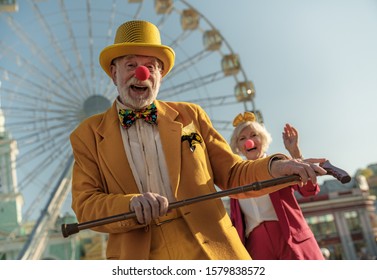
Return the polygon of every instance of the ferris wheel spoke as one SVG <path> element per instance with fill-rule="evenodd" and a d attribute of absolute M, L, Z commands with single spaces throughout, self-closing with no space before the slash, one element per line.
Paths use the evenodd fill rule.
<path fill-rule="evenodd" d="M 64 115 L 64 119 L 69 117 L 72 118 L 74 117 L 76 121 L 80 120 L 79 116 L 78 111 L 68 107 L 66 109 L 52 108 L 46 109 L 43 105 L 37 106 L 31 106 L 34 104 L 21 104 L 21 103 L 16 106 L 7 107 L 2 105 L 2 110 L 7 113 L 7 115 L 11 116 L 15 119 L 24 119 L 26 123 L 29 121 L 34 121 L 36 125 L 40 122 L 37 121 L 59 120 L 54 114 L 58 116 Z M 52 113 L 48 116 L 41 117 L 42 114 L 46 116 L 46 113 Z M 9 124 L 14 123 L 10 121 Z"/>
<path fill-rule="evenodd" d="M 64 124 L 65 123 L 53 126 L 51 125 L 47 127 L 39 128 L 28 127 L 22 131 L 22 135 L 18 137 L 20 145 L 25 148 L 32 145 L 35 149 L 34 150 L 39 149 L 37 148 L 42 147 L 45 149 L 50 146 L 55 144 L 60 137 L 67 142 L 69 132 L 75 127 L 71 124 L 68 123 Z M 20 155 L 19 158 L 21 158 L 25 155 Z"/>
<path fill-rule="evenodd" d="M 94 55 L 93 44 L 94 38 L 93 40 L 92 20 L 92 16 L 91 9 L 90 0 L 86 0 L 86 4 L 88 28 L 87 27 L 88 33 L 88 40 L 89 48 L 88 46 L 89 56 L 90 80 L 93 81 L 95 80 L 95 72 L 94 67 L 95 69 L 94 62 Z M 89 88 L 92 90 L 91 94 L 93 94 L 95 93 L 95 89 L 92 87 Z"/>
<path fill-rule="evenodd" d="M 74 52 L 78 66 L 78 70 L 80 73 L 81 78 L 85 83 L 86 88 L 89 89 L 89 84 L 87 79 L 86 78 L 85 68 L 84 65 L 77 43 L 75 35 L 73 30 L 72 23 L 69 18 L 67 10 L 65 6 L 65 2 L 64 0 L 60 0 L 60 8 L 62 15 L 64 19 L 65 26 L 67 30 L 71 44 L 73 52 Z"/>
<path fill-rule="evenodd" d="M 130 1 L 129 0 L 130 4 L 138 4 L 137 10 L 135 11 L 133 19 L 137 19 L 139 18 L 142 11 L 143 6 L 144 2 L 145 1 L 142 1 L 138 3 Z"/>
<path fill-rule="evenodd" d="M 65 191 L 60 189 L 55 189 L 53 186 L 54 183 L 61 179 L 62 170 L 65 170 L 70 162 L 71 158 L 71 154 L 65 154 L 61 161 L 59 165 L 56 165 L 50 176 L 47 181 L 49 183 L 41 183 L 40 186 L 41 192 L 37 193 L 31 205 L 27 210 L 25 216 L 27 221 L 30 216 L 35 212 L 36 206 L 41 204 L 49 193 L 51 199 L 52 196 L 57 197 L 52 192 L 59 193 L 58 197 L 60 201 L 52 201 L 55 202 L 47 206 L 43 209 L 48 211 L 50 215 L 54 212 L 47 209 L 59 207 L 57 208 L 60 209 L 62 203 L 61 199 L 67 197 L 65 197 L 68 193 Z M 65 178 L 71 177 L 71 174 Z"/>
<path fill-rule="evenodd" d="M 174 49 L 176 48 L 194 32 L 190 31 L 185 30 L 185 31 L 180 34 L 181 35 L 176 38 L 170 43 L 169 42 L 169 46 L 173 48 Z"/>
<path fill-rule="evenodd" d="M 160 18 L 159 19 L 156 23 L 156 25 L 159 29 L 161 32 L 163 29 L 165 24 L 169 18 L 170 14 L 171 16 L 171 11 L 175 9 L 174 8 L 173 6 L 170 10 L 166 10 L 164 13 L 160 14 Z"/>
<path fill-rule="evenodd" d="M 32 8 L 36 15 L 36 17 L 40 24 L 46 34 L 47 37 L 55 52 L 55 53 L 62 63 L 64 68 L 66 72 L 72 75 L 68 78 L 71 79 L 75 86 L 83 92 L 86 92 L 89 96 L 89 92 L 87 92 L 85 88 L 80 81 L 80 80 L 75 73 L 76 73 L 72 68 L 70 63 L 67 58 L 64 54 L 64 52 L 59 43 L 60 40 L 58 40 L 52 31 L 43 14 L 36 3 L 29 0 L 30 3 L 31 1 Z"/>
<path fill-rule="evenodd" d="M 234 96 L 230 95 L 223 95 L 225 96 L 208 97 L 200 99 L 188 99 L 187 102 L 190 102 L 199 104 L 204 108 L 211 107 L 226 106 L 235 104 L 239 103 L 236 100 Z"/>
<path fill-rule="evenodd" d="M 51 176 L 51 178 L 47 177 L 46 179 L 41 180 L 39 175 L 37 174 L 45 174 L 46 170 L 50 170 L 56 166 L 60 166 L 56 164 L 60 159 L 61 162 L 61 158 L 54 158 L 50 157 L 52 158 L 47 158 L 46 161 L 42 162 L 36 167 L 26 174 L 21 183 L 19 186 L 20 191 L 26 191 L 28 187 L 30 187 L 31 184 L 33 187 L 37 187 L 42 193 L 43 191 L 42 195 L 43 197 L 46 193 L 47 192 L 42 190 L 47 190 L 52 187 L 50 186 L 56 181 L 56 177 Z M 63 169 L 59 168 L 55 169 L 60 171 Z M 45 186 L 45 188 L 42 187 Z"/>
<path fill-rule="evenodd" d="M 19 89 L 20 88 L 23 86 L 25 91 L 27 91 L 27 93 L 20 90 L 8 89 L 6 86 L 2 87 L 2 91 L 10 94 L 9 100 L 15 96 L 21 97 L 20 100 L 28 99 L 37 100 L 43 100 L 43 103 L 46 103 L 46 95 L 53 95 L 62 100 L 66 101 L 66 106 L 70 105 L 75 106 L 79 101 L 78 97 L 71 94 L 69 90 L 65 91 L 63 86 L 58 84 L 54 79 L 44 76 L 42 72 L 40 77 L 45 78 L 44 82 L 40 84 L 35 83 L 34 81 L 27 78 L 22 77 L 18 74 L 4 69 L 5 68 L 0 67 L 0 70 L 2 70 L 4 79 L 11 81 L 17 81 Z M 34 87 L 39 91 L 45 94 L 36 96 L 32 94 Z M 29 72 L 35 75 L 39 71 Z M 27 76 L 31 78 L 31 75 Z"/>
<path fill-rule="evenodd" d="M 162 93 L 160 94 L 165 98 L 176 97 L 196 88 L 200 87 L 204 87 L 204 86 L 217 81 L 224 78 L 222 71 L 219 71 L 200 77 L 190 80 L 186 81 L 182 83 L 169 88 L 164 88 Z"/>
<path fill-rule="evenodd" d="M 30 177 L 25 180 L 31 180 L 36 181 L 39 186 L 40 192 L 36 193 L 33 202 L 27 210 L 26 213 L 26 218 L 33 214 L 35 208 L 40 206 L 40 204 L 43 199 L 49 192 L 52 188 L 57 179 L 66 165 L 66 161 L 71 157 L 70 153 L 63 153 L 59 160 L 56 160 L 56 158 L 50 157 L 44 162 L 43 162 L 29 173 Z M 48 176 L 46 181 L 41 181 L 35 178 L 31 178 L 33 174 L 40 173 L 47 169 L 51 170 L 49 178 Z M 24 190 L 28 186 L 23 186 Z M 50 169 L 52 165 L 53 170 Z"/>
<path fill-rule="evenodd" d="M 67 104 L 73 104 L 77 103 L 80 99 L 72 93 L 72 89 L 65 88 L 63 84 L 59 84 L 56 80 L 47 76 L 36 68 L 32 69 L 25 67 L 28 72 L 26 76 L 22 76 L 16 72 L 0 67 L 2 74 L 3 79 L 7 81 L 13 81 L 13 83 L 17 83 L 17 86 L 20 87 L 24 86 L 30 96 L 33 89 L 37 90 L 46 94 L 53 95 L 63 100 L 67 101 Z M 28 96 L 25 93 L 24 96 Z M 40 77 L 41 79 L 37 79 Z"/>
<path fill-rule="evenodd" d="M 51 129 L 52 126 L 48 126 L 48 122 L 49 123 L 53 123 L 57 122 L 61 123 L 60 126 L 62 126 L 65 130 L 67 126 L 67 122 L 73 123 L 72 122 L 76 123 L 77 121 L 77 117 L 75 116 L 70 117 L 68 116 L 64 116 L 62 117 L 46 117 L 30 118 L 30 120 L 25 121 L 23 116 L 18 118 L 20 121 L 14 121 L 7 123 L 7 127 L 18 132 L 19 133 L 24 133 L 30 130 L 31 127 L 31 129 L 36 128 L 42 125 L 45 126 L 47 125 L 47 129 Z M 29 136 L 27 134 L 24 138 Z M 64 121 L 65 123 L 62 122 Z M 37 124 L 42 124 L 40 125 Z"/>
<path fill-rule="evenodd" d="M 23 179 L 19 187 L 22 190 L 24 190 L 31 186 L 30 182 L 35 182 L 40 185 L 45 186 L 44 189 L 51 188 L 51 185 L 55 182 L 58 177 L 59 173 L 59 169 L 62 170 L 61 168 L 65 165 L 65 160 L 72 156 L 69 147 L 65 143 L 62 148 L 52 151 L 42 158 L 38 165 L 33 165 L 33 168 L 29 170 L 30 171 L 23 175 Z M 43 174 L 50 175 L 43 179 L 38 174 Z M 48 174 L 46 174 L 45 170 L 49 170 Z"/>
<path fill-rule="evenodd" d="M 234 127 L 233 127 L 231 122 L 227 121 L 221 120 L 212 119 L 211 121 L 214 126 L 219 130 L 226 131 L 233 131 Z"/>
<path fill-rule="evenodd" d="M 15 102 L 17 106 L 8 107 L 6 106 L 2 106 L 2 109 L 7 111 L 12 115 L 12 111 L 16 111 L 15 115 L 17 116 L 21 111 L 26 112 L 32 112 L 40 110 L 44 110 L 47 104 L 51 106 L 53 105 L 57 108 L 66 108 L 66 109 L 55 111 L 56 113 L 67 112 L 77 112 L 81 107 L 78 102 L 73 100 L 67 99 L 62 96 L 63 102 L 56 100 L 51 100 L 47 97 L 42 95 L 31 95 L 30 91 L 27 93 L 6 88 L 2 88 L 2 92 L 5 93 L 1 95 L 2 100 L 5 101 L 4 104 Z M 58 94 L 54 94 L 52 91 L 50 95 L 60 96 Z M 52 109 L 50 112 L 54 112 Z"/>
<path fill-rule="evenodd" d="M 17 166 L 21 166 L 24 164 L 33 165 L 30 163 L 39 163 L 34 165 L 39 166 L 47 161 L 48 162 L 53 159 L 58 158 L 62 155 L 64 151 L 70 151 L 69 143 L 65 137 L 61 137 L 61 139 L 57 141 L 55 137 L 50 137 L 51 141 L 50 142 L 44 139 L 39 138 L 39 144 L 29 147 L 25 144 L 23 148 L 25 148 L 25 152 L 17 159 Z M 35 171 L 33 171 L 28 175 L 31 177 L 37 176 L 40 174 L 31 174 Z M 26 183 L 24 179 L 28 177 L 26 174 L 23 181 L 23 184 L 27 185 L 27 181 Z M 36 141 L 34 138 L 30 141 Z"/>
<path fill-rule="evenodd" d="M 40 47 L 37 42 L 33 41 L 25 32 L 23 28 L 22 28 L 14 21 L 12 17 L 8 16 L 7 19 L 7 23 L 13 31 L 15 35 L 19 37 L 21 41 L 25 43 L 30 49 L 33 55 L 38 62 L 43 64 L 49 72 L 54 74 L 58 78 L 63 80 L 66 84 L 71 86 L 71 88 L 75 88 L 70 79 L 62 72 L 58 70 L 55 66 L 54 62 L 45 54 L 45 50 Z"/>
<path fill-rule="evenodd" d="M 108 80 L 106 88 L 104 91 L 103 96 L 107 97 L 109 100 L 113 100 L 113 99 L 117 94 L 116 89 L 114 89 L 114 85 L 112 81 L 108 77 Z"/>
<path fill-rule="evenodd" d="M 116 14 L 117 10 L 116 0 L 112 1 L 111 9 L 109 13 L 109 21 L 107 27 L 107 31 L 105 37 L 105 45 L 110 45 L 113 35 L 115 23 Z M 109 82 L 109 78 L 104 71 L 100 71 L 97 75 L 97 79 L 99 80 L 98 90 L 98 94 L 102 94 L 105 96 L 110 96 L 109 91 L 110 91 L 109 87 L 113 84 Z M 142 3 L 139 5 L 142 6 Z"/>
<path fill-rule="evenodd" d="M 187 68 L 198 62 L 203 60 L 212 54 L 208 51 L 202 50 L 200 51 L 183 61 L 176 65 L 175 66 L 169 74 L 167 80 L 172 79 L 174 79 L 175 76 L 183 72 L 183 71 L 187 71 Z"/>

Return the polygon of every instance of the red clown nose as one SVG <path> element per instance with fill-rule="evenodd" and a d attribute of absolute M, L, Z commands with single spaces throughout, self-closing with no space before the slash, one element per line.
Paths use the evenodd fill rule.
<path fill-rule="evenodd" d="M 149 78 L 150 74 L 150 73 L 147 67 L 144 66 L 140 66 L 136 68 L 135 72 L 135 76 L 138 80 L 143 81 L 147 80 Z"/>
<path fill-rule="evenodd" d="M 245 141 L 245 145 L 244 143 L 246 149 L 249 150 L 253 148 L 254 148 L 255 144 L 254 143 L 251 139 L 247 139 L 249 140 Z"/>

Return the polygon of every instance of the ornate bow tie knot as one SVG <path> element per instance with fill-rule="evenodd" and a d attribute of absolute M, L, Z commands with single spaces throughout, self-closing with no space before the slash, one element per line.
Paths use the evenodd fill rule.
<path fill-rule="evenodd" d="M 158 124 L 156 123 L 157 117 L 157 109 L 154 103 L 148 106 L 148 107 L 141 111 L 135 111 L 128 109 L 120 109 L 118 113 L 121 124 L 124 128 L 128 128 L 132 126 L 137 119 L 144 119 L 147 123 L 154 124 Z"/>

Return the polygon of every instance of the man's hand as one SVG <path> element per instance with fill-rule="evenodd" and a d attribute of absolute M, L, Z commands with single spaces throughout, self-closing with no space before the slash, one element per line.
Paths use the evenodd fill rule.
<path fill-rule="evenodd" d="M 157 219 L 158 217 L 166 215 L 168 208 L 169 204 L 167 198 L 155 193 L 148 192 L 138 196 L 133 197 L 130 202 L 130 210 L 135 212 L 137 220 L 140 224 L 150 224 L 153 219 Z"/>
<path fill-rule="evenodd" d="M 279 177 L 296 174 L 300 176 L 301 180 L 301 186 L 307 183 L 308 180 L 311 180 L 313 184 L 317 184 L 317 175 L 324 175 L 327 173 L 326 170 L 316 164 L 318 164 L 323 162 L 327 160 L 324 158 L 314 158 L 310 159 L 302 160 L 297 159 L 287 160 L 272 160 L 270 171 L 272 176 L 276 178 Z"/>

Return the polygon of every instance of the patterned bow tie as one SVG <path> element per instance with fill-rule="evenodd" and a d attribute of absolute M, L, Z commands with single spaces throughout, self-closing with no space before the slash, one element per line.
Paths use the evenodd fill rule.
<path fill-rule="evenodd" d="M 122 126 L 127 129 L 128 128 L 132 126 L 137 119 L 143 119 L 148 123 L 152 124 L 156 124 L 157 116 L 157 109 L 154 103 L 150 105 L 145 109 L 141 111 L 133 111 L 129 109 L 120 109 L 118 114 Z"/>

